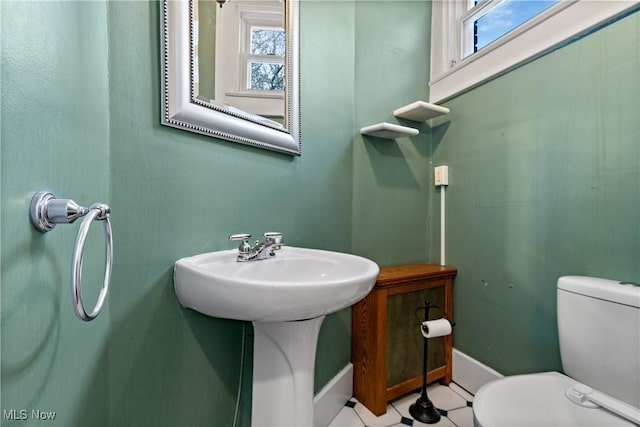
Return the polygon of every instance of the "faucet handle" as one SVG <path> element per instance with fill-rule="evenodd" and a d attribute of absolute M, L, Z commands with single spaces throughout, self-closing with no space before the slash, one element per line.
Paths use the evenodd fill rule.
<path fill-rule="evenodd" d="M 251 247 L 248 242 L 248 240 L 251 236 L 251 234 L 243 233 L 239 233 L 241 234 L 233 234 L 229 236 L 229 240 L 232 241 L 241 241 L 241 243 L 238 249 L 241 254 L 246 254 L 251 252 Z"/>
<path fill-rule="evenodd" d="M 273 250 L 277 250 L 281 249 L 281 245 L 283 241 L 283 237 L 281 232 L 268 232 L 264 233 L 265 242 L 272 242 L 274 245 Z"/>
<path fill-rule="evenodd" d="M 233 234 L 229 236 L 229 240 L 232 241 L 241 241 L 248 240 L 251 236 L 251 234 L 243 233 L 239 233 L 241 234 Z"/>

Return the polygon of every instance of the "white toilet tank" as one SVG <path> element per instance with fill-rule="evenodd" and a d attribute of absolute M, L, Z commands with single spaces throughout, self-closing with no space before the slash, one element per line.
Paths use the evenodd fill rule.
<path fill-rule="evenodd" d="M 637 408 L 640 407 L 640 286 L 609 280 L 580 276 L 565 276 L 558 279 L 557 289 L 558 332 L 563 369 L 568 376 L 597 390 L 612 396 Z"/>

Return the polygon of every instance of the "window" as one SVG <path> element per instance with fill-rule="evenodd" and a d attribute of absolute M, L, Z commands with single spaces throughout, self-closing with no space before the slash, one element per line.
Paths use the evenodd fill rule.
<path fill-rule="evenodd" d="M 285 33 L 281 16 L 254 10 L 246 11 L 240 13 L 240 27 L 242 34 L 240 41 L 238 61 L 240 61 L 239 71 L 239 92 L 250 92 L 255 96 L 279 96 L 283 93 L 285 81 L 284 57 L 285 49 Z"/>
<path fill-rule="evenodd" d="M 283 28 L 267 27 L 251 27 L 250 34 L 247 59 L 247 71 L 246 88 L 250 90 L 277 91 L 283 91 L 285 87 L 285 33 Z"/>
<path fill-rule="evenodd" d="M 574 39 L 598 28 L 638 8 L 640 1 L 540 0 L 441 0 L 432 2 L 432 21 L 430 102 L 440 102 L 484 82 L 529 60 L 533 59 Z"/>
<path fill-rule="evenodd" d="M 559 0 L 485 0 L 476 3 L 467 13 L 463 20 L 463 31 L 473 31 L 469 37 L 464 37 L 466 47 L 463 52 L 464 56 L 474 53 L 531 19 L 558 2 Z"/>

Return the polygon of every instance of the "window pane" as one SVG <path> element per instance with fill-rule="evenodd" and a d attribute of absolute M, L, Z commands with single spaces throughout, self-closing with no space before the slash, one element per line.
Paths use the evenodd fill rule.
<path fill-rule="evenodd" d="M 284 64 L 259 62 L 250 62 L 250 89 L 257 90 L 266 90 L 271 91 L 280 90 L 284 90 L 285 78 Z"/>
<path fill-rule="evenodd" d="M 475 43 L 474 50 L 476 52 L 537 15 L 559 1 L 560 0 L 506 0 L 475 21 Z"/>
<path fill-rule="evenodd" d="M 285 34 L 283 29 L 273 29 L 257 28 L 255 27 L 251 29 L 251 53 L 257 55 L 268 55 L 285 56 Z"/>

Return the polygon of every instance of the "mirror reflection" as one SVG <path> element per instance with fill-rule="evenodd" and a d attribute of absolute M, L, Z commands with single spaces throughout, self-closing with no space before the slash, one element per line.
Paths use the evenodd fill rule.
<path fill-rule="evenodd" d="M 299 0 L 163 0 L 161 41 L 162 53 L 162 98 L 161 121 L 163 125 L 256 147 L 296 155 L 301 155 L 299 80 Z M 227 14 L 235 19 L 222 19 Z"/>
<path fill-rule="evenodd" d="M 193 95 L 200 101 L 232 112 L 253 115 L 261 122 L 274 127 L 286 127 L 285 117 L 286 43 L 284 2 L 280 0 L 234 0 L 220 4 L 214 0 L 199 0 L 194 2 L 192 35 L 193 39 Z"/>

